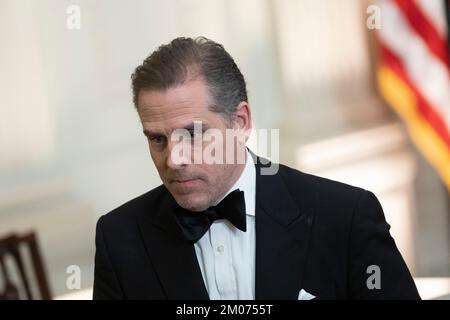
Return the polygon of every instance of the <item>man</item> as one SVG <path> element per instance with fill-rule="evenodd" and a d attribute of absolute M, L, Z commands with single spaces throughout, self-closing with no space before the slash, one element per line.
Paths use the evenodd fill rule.
<path fill-rule="evenodd" d="M 420 299 L 413 280 L 391 236 L 379 202 L 373 194 L 365 190 L 303 173 L 280 164 L 272 174 L 264 174 L 263 170 L 272 165 L 247 150 L 245 145 L 251 125 L 251 114 L 244 78 L 232 58 L 221 45 L 204 38 L 178 38 L 152 53 L 132 75 L 134 102 L 149 144 L 150 154 L 164 184 L 134 199 L 100 218 L 97 225 L 94 294 L 95 299 L 377 299 Z M 210 155 L 224 158 L 230 144 L 235 153 L 225 161 L 191 161 L 199 154 L 205 157 L 204 147 L 212 146 Z M 225 138 L 212 141 L 201 135 L 212 128 Z M 227 136 L 228 129 L 239 133 L 232 139 Z M 180 130 L 188 135 L 173 137 Z M 201 132 L 195 128 L 201 123 Z"/>

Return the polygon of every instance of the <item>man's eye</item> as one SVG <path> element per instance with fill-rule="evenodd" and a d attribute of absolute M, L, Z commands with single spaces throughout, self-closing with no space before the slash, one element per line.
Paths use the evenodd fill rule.
<path fill-rule="evenodd" d="M 158 144 L 162 144 L 164 141 L 164 137 L 160 136 L 154 136 L 153 138 L 152 136 L 150 140 L 155 143 Z"/>

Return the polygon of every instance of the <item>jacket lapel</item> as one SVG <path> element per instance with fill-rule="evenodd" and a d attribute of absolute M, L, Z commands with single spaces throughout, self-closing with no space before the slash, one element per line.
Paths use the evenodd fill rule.
<path fill-rule="evenodd" d="M 256 237 L 255 286 L 255 299 L 297 299 L 299 291 L 302 287 L 304 269 L 307 257 L 313 220 L 313 211 L 311 203 L 313 198 L 312 191 L 305 190 L 303 197 L 295 203 L 279 173 L 272 175 L 261 175 L 261 164 L 258 158 L 252 153 L 253 158 L 258 160 L 256 164 L 256 213 L 255 217 Z M 160 280 L 168 299 L 209 299 L 197 259 L 194 246 L 184 241 L 181 231 L 174 218 L 173 212 L 176 202 L 166 189 L 162 200 L 153 217 L 149 214 L 143 214 L 138 217 L 138 224 L 150 259 Z"/>
<path fill-rule="evenodd" d="M 256 299 L 297 299 L 299 291 L 302 287 L 304 269 L 307 258 L 313 219 L 313 212 L 311 204 L 312 197 L 306 194 L 304 198 L 294 201 L 279 173 L 272 175 L 261 175 L 261 165 L 259 160 L 256 164 L 256 213 L 255 217 L 256 231 L 255 291 Z"/>
<path fill-rule="evenodd" d="M 188 243 L 182 238 L 181 231 L 174 218 L 173 212 L 176 202 L 167 190 L 157 211 L 152 219 L 149 214 L 142 214 L 139 218 L 139 227 L 149 256 L 153 266 L 160 280 L 168 299 L 177 299 L 181 300 L 198 299 L 209 299 L 208 295 L 197 260 L 194 245 Z"/>

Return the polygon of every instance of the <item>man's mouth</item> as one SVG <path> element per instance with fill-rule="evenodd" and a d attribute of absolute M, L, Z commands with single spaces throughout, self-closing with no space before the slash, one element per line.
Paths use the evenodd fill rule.
<path fill-rule="evenodd" d="M 194 179 L 177 179 L 171 180 L 171 183 L 178 186 L 190 186 L 194 184 L 200 180 L 196 178 L 192 178 Z"/>

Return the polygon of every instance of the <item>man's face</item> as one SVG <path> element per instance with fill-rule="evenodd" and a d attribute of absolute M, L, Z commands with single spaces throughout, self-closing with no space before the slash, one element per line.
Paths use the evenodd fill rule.
<path fill-rule="evenodd" d="M 148 139 L 151 156 L 161 178 L 164 184 L 181 207 L 194 211 L 204 210 L 210 206 L 215 205 L 238 178 L 244 168 L 244 164 L 218 164 L 194 163 L 193 158 L 186 162 L 181 163 L 173 160 L 171 153 L 178 142 L 171 139 L 172 132 L 177 129 L 187 129 L 192 132 L 194 121 L 201 121 L 203 131 L 214 128 L 221 132 L 224 139 L 222 150 L 225 150 L 226 140 L 225 131 L 228 125 L 222 114 L 210 111 L 209 107 L 211 100 L 206 85 L 202 79 L 189 81 L 177 87 L 159 91 L 141 90 L 138 99 L 138 112 L 143 126 L 144 132 Z M 250 118 L 248 105 L 243 101 L 244 108 L 239 108 L 239 113 L 244 114 L 244 119 L 233 122 L 232 127 L 250 130 Z M 208 143 L 201 141 L 200 145 L 204 148 Z M 240 145 L 239 148 L 245 148 L 245 145 Z"/>

